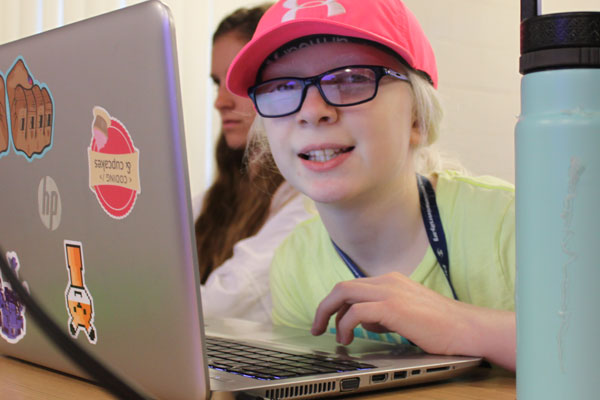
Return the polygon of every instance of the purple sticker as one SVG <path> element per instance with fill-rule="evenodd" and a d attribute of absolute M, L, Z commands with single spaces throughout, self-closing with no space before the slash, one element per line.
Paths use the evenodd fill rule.
<path fill-rule="evenodd" d="M 10 343 L 14 344 L 20 341 L 26 335 L 26 327 L 25 306 L 18 298 L 9 282 L 0 275 L 0 336 Z M 20 265 L 17 253 L 8 251 L 6 257 L 10 267 L 18 278 Z M 23 286 L 28 290 L 28 286 L 26 282 L 22 282 Z"/>

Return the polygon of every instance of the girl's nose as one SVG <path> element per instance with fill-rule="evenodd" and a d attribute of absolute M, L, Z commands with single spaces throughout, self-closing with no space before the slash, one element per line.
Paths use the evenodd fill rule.
<path fill-rule="evenodd" d="M 228 108 L 232 108 L 234 104 L 233 97 L 234 95 L 230 93 L 224 85 L 220 85 L 217 92 L 217 96 L 214 102 L 214 108 L 220 111 Z"/>
<path fill-rule="evenodd" d="M 338 115 L 337 108 L 328 104 L 321 95 L 317 87 L 311 85 L 307 90 L 306 96 L 302 105 L 296 116 L 298 122 L 302 124 L 310 124 L 317 125 L 321 123 L 332 123 L 337 121 Z"/>

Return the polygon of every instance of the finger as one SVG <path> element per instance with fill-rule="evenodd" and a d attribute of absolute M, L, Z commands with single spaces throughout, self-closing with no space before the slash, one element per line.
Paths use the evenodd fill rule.
<path fill-rule="evenodd" d="M 39 85 L 33 85 L 32 91 L 34 96 L 35 104 L 35 136 L 37 145 L 36 147 L 36 151 L 40 151 L 43 147 L 43 140 L 42 142 L 43 134 L 43 123 L 45 107 L 44 104 L 44 99 Z"/>
<path fill-rule="evenodd" d="M 9 141 L 8 138 L 8 131 L 7 126 L 5 122 L 5 117 L 4 113 L 0 112 L 0 154 L 1 154 L 7 150 Z M 1 104 L 0 107 L 2 106 Z"/>
<path fill-rule="evenodd" d="M 377 333 L 383 333 L 390 332 L 390 330 L 386 328 L 379 324 L 369 324 L 364 322 L 360 322 L 363 328 L 369 331 Z M 335 324 L 337 327 L 339 323 L 351 306 L 350 304 L 345 304 L 337 311 L 335 320 Z M 312 331 L 313 335 L 318 335 L 323 334 L 327 327 L 321 331 Z"/>
<path fill-rule="evenodd" d="M 4 152 L 8 147 L 8 130 L 6 110 L 5 97 L 4 95 L 5 91 L 5 83 L 4 78 L 0 73 L 0 153 Z"/>
<path fill-rule="evenodd" d="M 44 101 L 44 134 L 46 141 L 50 142 L 52 135 L 52 131 L 53 109 L 53 104 L 48 91 L 45 87 L 42 90 L 42 94 Z"/>
<path fill-rule="evenodd" d="M 23 87 L 19 86 L 14 91 L 13 101 L 10 104 L 10 112 L 13 141 L 16 148 L 20 148 L 25 140 L 26 130 L 26 120 L 27 116 L 26 107 L 26 96 Z"/>
<path fill-rule="evenodd" d="M 318 334 L 323 333 L 327 326 L 331 316 L 340 310 L 344 304 L 353 304 L 358 302 L 373 301 L 380 299 L 381 294 L 375 286 L 368 284 L 368 280 L 363 278 L 350 281 L 339 282 L 326 297 L 320 303 L 315 314 L 313 325 L 313 333 Z"/>
<path fill-rule="evenodd" d="M 372 326 L 373 325 L 379 325 L 383 320 L 381 303 L 377 302 L 365 302 L 351 305 L 341 318 L 337 322 L 336 327 L 339 342 L 345 345 L 350 344 L 354 338 L 354 329 L 360 324 Z"/>
<path fill-rule="evenodd" d="M 336 315 L 335 322 L 336 327 L 338 325 L 339 321 L 345 314 L 347 312 L 351 305 L 347 303 L 346 303 L 337 311 Z"/>
<path fill-rule="evenodd" d="M 18 86 L 20 86 L 24 89 L 28 89 L 32 87 L 33 81 L 29 74 L 25 65 L 22 59 L 19 59 L 11 69 L 7 76 L 6 81 L 6 86 L 9 102 L 9 106 L 12 108 L 13 103 L 15 95 L 16 95 L 15 91 Z M 11 117 L 12 115 L 12 110 L 11 111 Z"/>
<path fill-rule="evenodd" d="M 327 323 L 323 326 L 315 327 L 314 322 L 312 327 L 310 332 L 314 335 L 319 335 L 323 334 L 326 330 L 327 329 L 329 320 L 327 320 Z M 337 325 L 337 322 L 340 317 L 344 314 L 349 307 L 351 305 L 345 304 L 341 306 L 341 308 L 337 311 L 336 316 L 336 320 L 335 324 Z"/>
<path fill-rule="evenodd" d="M 32 126 L 31 119 L 33 116 L 35 125 L 36 114 L 35 107 L 35 97 L 31 89 L 33 86 L 33 80 L 28 71 L 22 59 L 18 59 L 11 69 L 6 78 L 6 89 L 9 102 L 8 106 L 11 123 L 13 142 L 15 149 L 22 151 L 30 157 L 36 149 L 32 140 L 35 130 Z"/>
<path fill-rule="evenodd" d="M 391 330 L 383 326 L 378 323 L 372 324 L 374 323 L 368 323 L 364 321 L 361 321 L 360 324 L 364 329 L 371 332 L 380 333 L 386 333 Z M 354 305 L 346 304 L 336 313 L 336 317 L 335 326 L 339 326 L 340 322 L 344 317 L 348 310 L 352 307 L 358 305 L 356 304 Z M 336 327 L 336 340 L 339 342 L 343 342 L 341 336 L 339 332 Z M 354 329 L 357 327 L 353 327 L 351 334 L 354 338 Z M 354 339 L 350 339 L 350 343 L 351 341 Z"/>
<path fill-rule="evenodd" d="M 352 305 L 348 304 L 344 304 L 338 311 L 336 314 L 335 322 L 335 326 L 337 327 L 340 319 L 343 317 L 350 307 Z M 339 332 L 338 332 L 336 328 L 336 341 L 340 342 L 341 338 Z"/>
<path fill-rule="evenodd" d="M 26 122 L 27 138 L 25 146 L 22 150 L 29 156 L 31 156 L 35 150 L 35 135 L 36 131 L 35 127 L 37 114 L 36 105 L 34 94 L 32 89 L 27 89 L 29 90 L 25 90 L 26 100 L 27 118 Z"/>
<path fill-rule="evenodd" d="M 51 119 L 52 107 L 50 96 L 46 88 L 40 88 L 40 86 L 36 84 L 33 88 L 36 104 L 36 132 L 35 151 L 40 154 L 51 144 L 52 139 L 51 130 L 52 132 L 51 121 L 48 128 L 48 114 Z"/>

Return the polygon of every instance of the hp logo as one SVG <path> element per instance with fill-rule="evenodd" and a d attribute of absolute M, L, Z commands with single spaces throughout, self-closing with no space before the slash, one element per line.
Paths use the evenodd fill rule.
<path fill-rule="evenodd" d="M 38 207 L 41 220 L 45 227 L 51 231 L 56 230 L 60 224 L 61 220 L 61 201 L 58 188 L 54 180 L 49 176 L 45 176 L 40 182 L 38 189 Z"/>

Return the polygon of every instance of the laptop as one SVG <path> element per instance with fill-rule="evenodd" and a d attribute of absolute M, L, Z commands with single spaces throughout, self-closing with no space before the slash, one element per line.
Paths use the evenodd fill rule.
<path fill-rule="evenodd" d="M 279 399 L 324 397 L 443 379 L 479 365 L 481 358 L 428 355 L 413 347 L 356 339 L 350 347 L 338 346 L 331 334 L 313 338 L 308 332 L 282 327 L 267 327 L 247 321 L 231 320 L 203 321 L 202 314 L 173 23 L 169 11 L 162 3 L 153 0 L 0 46 L 0 187 L 2 191 L 0 213 L 0 243 L 11 268 L 59 326 L 97 359 L 152 397 L 174 399 L 205 399 L 215 392 L 243 393 L 260 398 Z M 0 353 L 71 374 L 89 378 L 49 342 L 43 328 L 35 324 L 4 278 L 0 284 Z M 246 356 L 253 358 L 250 367 L 244 365 Z"/>

